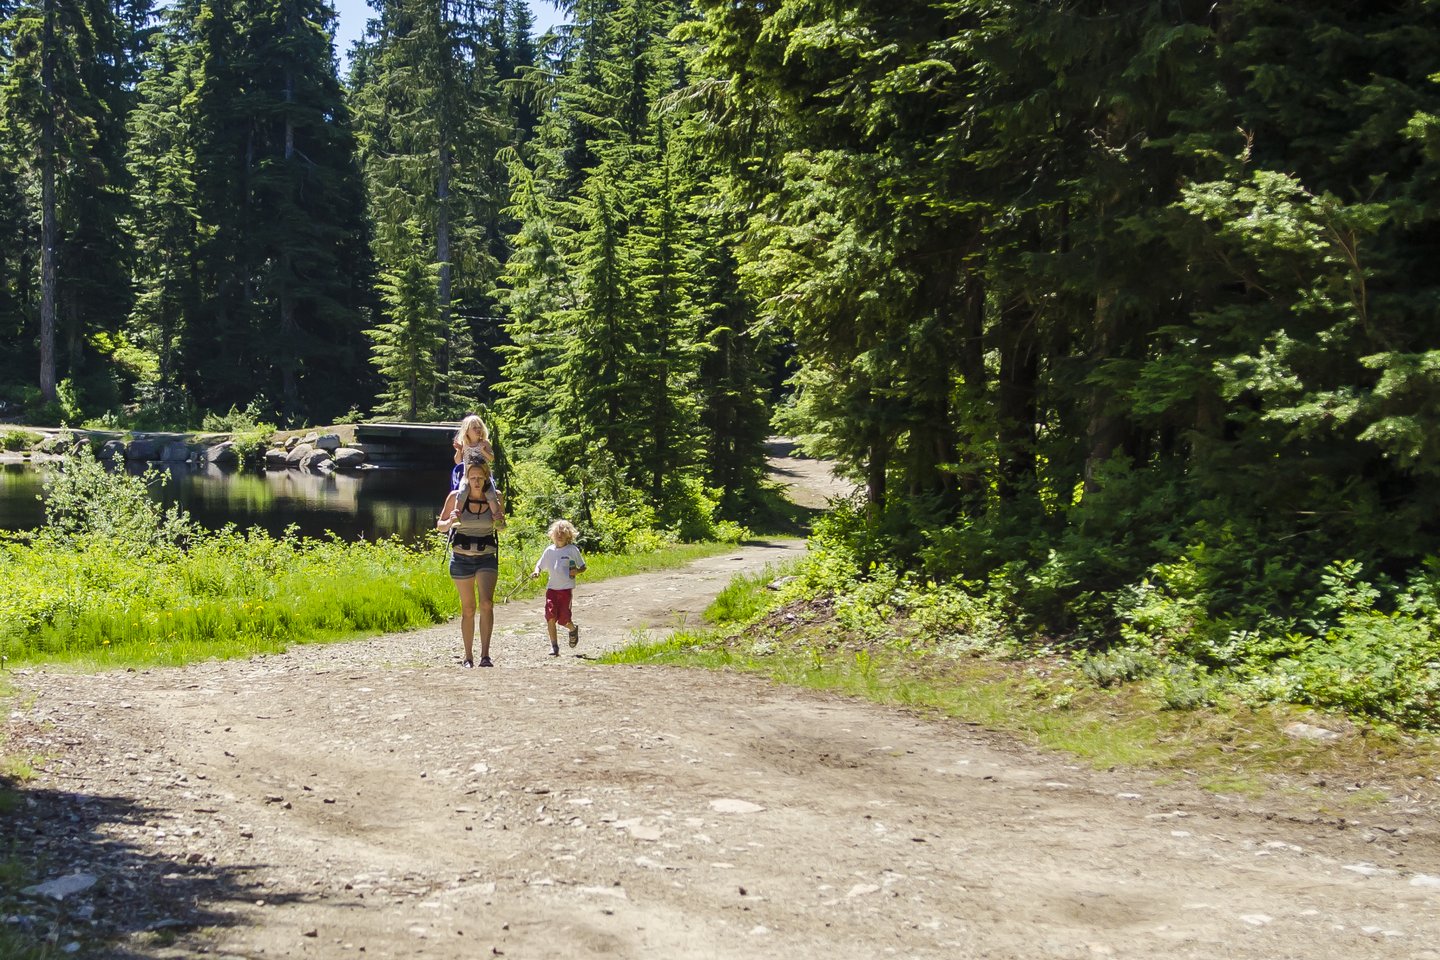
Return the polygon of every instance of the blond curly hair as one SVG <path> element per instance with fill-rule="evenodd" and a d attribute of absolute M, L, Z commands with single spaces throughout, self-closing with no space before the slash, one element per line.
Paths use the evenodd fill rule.
<path fill-rule="evenodd" d="M 578 532 L 574 525 L 564 519 L 554 521 L 547 530 L 547 535 L 558 542 L 561 546 L 572 544 L 578 539 Z"/>

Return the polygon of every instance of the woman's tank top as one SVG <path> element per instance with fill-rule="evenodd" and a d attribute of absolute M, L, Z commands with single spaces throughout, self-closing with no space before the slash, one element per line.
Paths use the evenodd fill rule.
<path fill-rule="evenodd" d="M 451 548 L 454 553 L 471 556 L 485 555 L 497 551 L 498 547 L 494 537 L 495 531 L 494 517 L 486 500 L 463 500 L 458 520 L 451 532 Z M 480 539 L 483 543 L 474 543 Z"/>

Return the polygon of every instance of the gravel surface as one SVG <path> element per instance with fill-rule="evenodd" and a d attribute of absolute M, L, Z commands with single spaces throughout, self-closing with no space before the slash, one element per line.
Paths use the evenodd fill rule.
<path fill-rule="evenodd" d="M 803 544 L 781 541 L 747 546 L 673 572 L 582 585 L 575 599 L 581 646 L 550 659 L 538 600 L 501 606 L 492 669 L 462 669 L 455 625 L 238 661 L 90 675 L 18 670 L 6 730 L 10 753 L 36 756 L 37 775 L 1 832 L 22 859 L 38 858 L 43 878 L 82 888 L 57 899 L 38 892 L 2 921 L 52 936 L 59 951 L 94 957 L 771 958 L 1257 958 L 1440 958 L 1440 847 L 1431 810 L 1397 801 L 1344 819 L 1157 784 L 1142 772 L 1096 772 L 976 727 L 729 674 L 590 663 L 595 653 L 691 621 L 732 574 L 794 555 Z"/>

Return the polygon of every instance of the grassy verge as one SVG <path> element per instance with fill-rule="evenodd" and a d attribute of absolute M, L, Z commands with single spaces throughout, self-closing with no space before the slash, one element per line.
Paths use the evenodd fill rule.
<path fill-rule="evenodd" d="M 35 663 L 63 663 L 83 669 L 181 664 L 197 660 L 278 652 L 295 643 L 324 642 L 420 627 L 446 621 L 458 607 L 442 544 L 416 548 L 394 542 L 348 543 L 337 540 L 305 540 L 233 533 L 205 538 L 188 549 L 128 554 L 101 540 L 66 547 L 19 543 L 0 544 L 0 581 L 13 585 L 0 594 L 0 650 L 10 668 Z M 734 547 L 724 544 L 686 544 L 637 555 L 589 557 L 588 581 L 675 566 Z M 503 551 L 498 595 L 517 585 L 535 560 L 522 541 Z M 516 597 L 537 593 L 544 587 L 538 579 L 515 590 Z"/>
<path fill-rule="evenodd" d="M 1060 657 L 1003 660 L 916 646 L 914 637 L 884 636 L 873 630 L 863 636 L 839 626 L 829 602 L 782 602 L 779 594 L 765 588 L 777 572 L 737 579 L 706 612 L 716 629 L 675 634 L 660 640 L 644 639 L 603 659 L 609 662 L 663 664 L 754 673 L 788 685 L 835 692 L 980 725 L 1034 745 L 1066 753 L 1096 767 L 1146 770 L 1156 784 L 1183 782 L 1224 794 L 1285 796 L 1321 814 L 1340 816 L 1402 792 L 1412 797 L 1440 797 L 1440 739 L 1282 704 L 1202 706 L 1187 710 L 1169 709 L 1153 688 L 1141 683 L 1098 686 L 1076 665 Z M 1286 728 L 1301 722 L 1338 732 L 1339 738 L 1320 741 L 1294 737 Z"/>

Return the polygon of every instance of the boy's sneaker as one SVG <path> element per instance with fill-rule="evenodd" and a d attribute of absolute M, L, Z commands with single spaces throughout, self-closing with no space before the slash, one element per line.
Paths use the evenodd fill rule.
<path fill-rule="evenodd" d="M 568 627 L 568 644 L 572 649 L 578 645 L 580 634 L 580 626 L 573 622 Z"/>
<path fill-rule="evenodd" d="M 494 667 L 491 659 L 487 656 L 481 658 L 479 662 L 479 666 L 483 668 Z"/>

